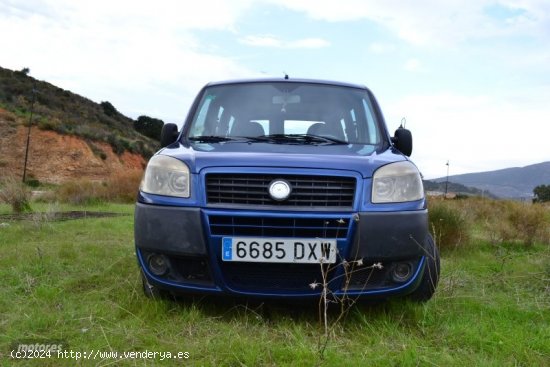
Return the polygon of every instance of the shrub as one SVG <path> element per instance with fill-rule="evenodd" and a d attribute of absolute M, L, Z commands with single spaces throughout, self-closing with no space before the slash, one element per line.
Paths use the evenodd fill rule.
<path fill-rule="evenodd" d="M 37 123 L 39 128 L 42 130 L 48 130 L 57 131 L 58 126 L 56 122 L 52 120 L 48 119 L 39 119 Z"/>
<path fill-rule="evenodd" d="M 140 170 L 133 170 L 113 174 L 106 182 L 83 181 L 85 180 L 65 182 L 56 188 L 55 195 L 56 199 L 61 202 L 75 204 L 91 204 L 109 201 L 129 203 L 135 202 L 142 174 Z"/>
<path fill-rule="evenodd" d="M 517 203 L 514 206 L 513 210 L 508 213 L 508 222 L 513 229 L 516 235 L 516 239 L 522 242 L 524 245 L 529 246 L 533 245 L 537 241 L 548 243 L 548 230 L 549 224 L 546 219 L 546 212 L 544 206 L 533 204 L 533 205 Z"/>
<path fill-rule="evenodd" d="M 103 111 L 107 116 L 114 117 L 118 115 L 119 113 L 115 107 L 109 102 L 108 101 L 104 101 L 100 103 L 101 108 L 102 106 Z"/>
<path fill-rule="evenodd" d="M 142 175 L 141 171 L 134 170 L 125 172 L 115 173 L 107 182 L 107 196 L 110 201 L 124 202 L 129 203 L 135 202 L 138 190 Z"/>
<path fill-rule="evenodd" d="M 479 225 L 475 226 L 494 244 L 511 243 L 520 243 L 528 246 L 537 241 L 544 243 L 549 243 L 550 217 L 548 217 L 550 211 L 542 204 L 531 204 L 508 200 L 493 200 L 487 199 L 475 198 L 462 203 L 461 209 L 465 215 L 472 218 Z"/>
<path fill-rule="evenodd" d="M 72 181 L 61 184 L 56 191 L 56 196 L 58 200 L 65 203 L 78 204 L 91 204 L 106 201 L 107 197 L 107 192 L 105 186 L 98 182 L 79 180 L 81 181 Z"/>
<path fill-rule="evenodd" d="M 30 73 L 30 69 L 27 67 L 22 68 L 20 71 L 16 71 L 14 72 L 22 75 L 28 75 Z"/>
<path fill-rule="evenodd" d="M 0 120 L 5 120 L 9 122 L 15 122 L 16 120 L 16 118 L 14 114 L 1 108 L 0 109 Z"/>
<path fill-rule="evenodd" d="M 432 234 L 441 249 L 448 248 L 455 248 L 468 242 L 470 237 L 469 228 L 469 224 L 463 212 L 452 202 L 441 200 L 431 200 L 429 203 L 429 223 Z"/>
<path fill-rule="evenodd" d="M 89 147 L 95 156 L 99 156 L 102 160 L 105 160 L 107 158 L 107 154 L 99 147 L 89 140 L 86 140 L 86 142 Z"/>
<path fill-rule="evenodd" d="M 1 181 L 0 194 L 0 201 L 5 203 L 11 205 L 12 209 L 14 213 L 20 213 L 26 211 L 30 211 L 30 204 L 31 192 L 28 187 L 13 176 L 8 176 Z"/>
<path fill-rule="evenodd" d="M 29 174 L 28 174 L 25 180 L 25 184 L 29 187 L 36 188 L 40 186 L 40 181 L 31 173 Z"/>
<path fill-rule="evenodd" d="M 533 202 L 549 202 L 550 200 L 550 185 L 540 185 L 536 187 L 535 187 L 533 191 L 534 195 Z"/>
<path fill-rule="evenodd" d="M 156 140 L 156 141 L 160 141 L 161 131 L 164 124 L 162 120 L 143 115 L 138 117 L 138 119 L 134 121 L 134 129 L 144 135 Z"/>
<path fill-rule="evenodd" d="M 107 137 L 107 141 L 111 146 L 112 147 L 114 152 L 118 155 L 122 154 L 125 150 L 125 146 L 122 140 L 116 133 L 112 133 Z"/>

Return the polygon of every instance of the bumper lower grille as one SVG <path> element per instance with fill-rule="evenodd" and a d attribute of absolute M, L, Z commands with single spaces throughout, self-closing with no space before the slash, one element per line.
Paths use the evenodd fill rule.
<path fill-rule="evenodd" d="M 349 229 L 349 218 L 343 218 L 338 219 L 330 218 L 305 218 L 283 217 L 264 217 L 242 216 L 209 215 L 210 234 L 217 236 L 244 236 L 277 237 L 320 238 L 347 238 Z"/>
<path fill-rule="evenodd" d="M 354 177 L 324 176 L 293 175 L 256 174 L 206 174 L 207 204 L 228 204 L 270 206 L 302 207 L 311 208 L 327 207 L 332 208 L 338 207 L 345 208 L 352 208 L 355 193 L 356 181 Z M 272 200 L 268 192 L 269 183 L 278 179 L 286 180 L 293 190 L 287 200 L 281 201 Z"/>
<path fill-rule="evenodd" d="M 222 263 L 221 266 L 226 281 L 229 286 L 235 289 L 255 292 L 259 290 L 264 292 L 275 291 L 279 292 L 290 291 L 298 291 L 306 293 L 312 293 L 319 292 L 319 287 L 315 290 L 311 288 L 310 284 L 322 282 L 322 278 L 320 266 L 316 264 L 274 264 L 252 263 Z M 332 271 L 328 278 L 332 277 Z"/>

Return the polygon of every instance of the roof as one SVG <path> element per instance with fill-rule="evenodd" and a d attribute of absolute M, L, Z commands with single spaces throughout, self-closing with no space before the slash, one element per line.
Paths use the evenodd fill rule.
<path fill-rule="evenodd" d="M 205 86 L 215 86 L 235 84 L 260 83 L 303 83 L 314 84 L 327 85 L 348 87 L 362 89 L 366 89 L 368 88 L 364 85 L 342 82 L 318 79 L 290 78 L 286 79 L 284 78 L 259 78 L 241 79 L 221 81 L 211 82 Z"/>

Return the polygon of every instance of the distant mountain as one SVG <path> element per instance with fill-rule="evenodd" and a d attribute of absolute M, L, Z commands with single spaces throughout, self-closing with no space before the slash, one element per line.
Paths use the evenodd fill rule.
<path fill-rule="evenodd" d="M 470 187 L 457 183 L 449 181 L 447 185 L 445 179 L 444 181 L 436 182 L 433 180 L 423 180 L 424 189 L 430 194 L 430 191 L 434 195 L 442 195 L 447 191 L 448 193 L 461 194 L 472 196 L 483 196 L 491 198 L 498 198 L 494 194 L 486 190 L 482 190 L 474 187 Z"/>
<path fill-rule="evenodd" d="M 536 186 L 544 184 L 550 184 L 550 161 L 522 167 L 517 167 L 485 172 L 456 175 L 449 176 L 449 181 L 466 186 L 488 191 L 499 197 L 504 198 L 521 199 L 532 198 L 533 194 L 533 190 Z M 442 177 L 431 181 L 442 183 L 446 181 L 447 177 Z"/>

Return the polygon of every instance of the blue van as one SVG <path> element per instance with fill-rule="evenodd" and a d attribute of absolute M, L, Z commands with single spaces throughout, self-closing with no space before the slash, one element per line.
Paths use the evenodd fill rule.
<path fill-rule="evenodd" d="M 271 298 L 318 298 L 324 290 L 333 295 L 366 298 L 402 295 L 420 301 L 429 300 L 435 291 L 439 276 L 439 252 L 428 229 L 428 214 L 420 171 L 408 158 L 413 150 L 411 132 L 401 127 L 390 136 L 380 109 L 371 91 L 364 86 L 327 81 L 290 79 L 241 80 L 210 83 L 201 90 L 194 102 L 181 130 L 174 124 L 164 124 L 161 140 L 162 148 L 149 160 L 139 191 L 135 213 L 135 246 L 145 294 L 152 297 L 170 293 L 195 293 Z"/>

